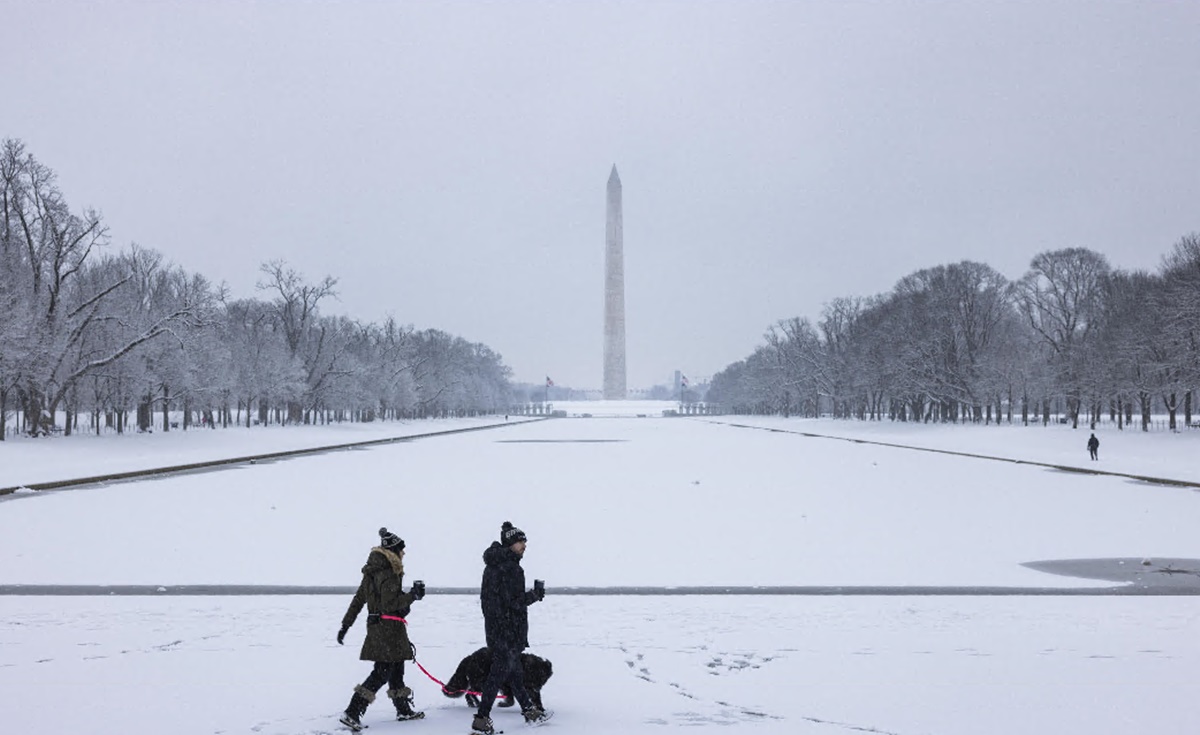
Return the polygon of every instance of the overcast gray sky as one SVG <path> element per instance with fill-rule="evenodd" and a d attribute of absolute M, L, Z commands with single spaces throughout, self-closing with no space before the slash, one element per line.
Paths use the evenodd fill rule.
<path fill-rule="evenodd" d="M 297 2 L 83 3 L 0 0 L 1 137 L 22 138 L 34 155 L 55 170 L 72 206 L 101 209 L 118 247 L 135 241 L 230 287 L 235 296 L 253 296 L 259 263 L 280 257 L 311 278 L 338 277 L 340 300 L 325 311 L 443 329 L 498 349 L 520 380 L 586 387 L 601 386 L 605 183 L 614 162 L 624 185 L 628 365 L 631 388 L 668 381 L 674 368 L 700 379 L 751 353 L 770 323 L 793 316 L 818 317 L 823 304 L 839 296 L 878 294 L 915 269 L 966 259 L 982 261 L 1017 279 L 1037 252 L 1080 245 L 1106 254 L 1115 267 L 1153 269 L 1175 241 L 1200 227 L 1200 2 L 675 2 L 505 3 Z"/>

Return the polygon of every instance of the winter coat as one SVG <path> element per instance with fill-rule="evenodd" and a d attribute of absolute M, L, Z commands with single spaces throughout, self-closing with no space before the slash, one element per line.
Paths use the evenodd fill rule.
<path fill-rule="evenodd" d="M 1099 441 L 1096 437 L 1092 436 L 1089 440 L 1087 444 L 1087 448 L 1091 451 L 1095 451 L 1099 446 Z"/>
<path fill-rule="evenodd" d="M 528 647 L 528 605 L 537 600 L 532 590 L 526 591 L 524 572 L 520 564 L 520 557 L 508 547 L 496 541 L 482 554 L 485 565 L 481 587 L 481 605 L 485 621 L 485 633 L 487 645 L 492 648 L 502 647 L 521 651 Z"/>
<path fill-rule="evenodd" d="M 380 619 L 380 614 L 404 618 L 408 616 L 414 597 L 402 591 L 403 567 L 401 558 L 394 552 L 375 546 L 362 569 L 363 579 L 342 621 L 343 629 L 351 627 L 365 604 L 368 610 L 367 631 L 360 655 L 361 660 L 379 662 L 395 662 L 414 659 L 413 651 L 404 622 Z"/>

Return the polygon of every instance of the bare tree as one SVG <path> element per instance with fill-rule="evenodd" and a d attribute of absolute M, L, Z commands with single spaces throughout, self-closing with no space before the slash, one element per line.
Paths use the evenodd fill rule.
<path fill-rule="evenodd" d="M 1181 238 L 1164 258 L 1161 269 L 1162 287 L 1156 294 L 1157 309 L 1163 320 L 1164 339 L 1172 355 L 1173 368 L 1176 372 L 1184 394 L 1185 422 L 1191 426 L 1193 422 L 1193 401 L 1196 387 L 1200 382 L 1200 234 L 1194 233 Z"/>
<path fill-rule="evenodd" d="M 247 299 L 226 303 L 223 323 L 224 341 L 231 351 L 234 370 L 234 390 L 239 406 L 247 410 L 244 420 L 247 427 L 252 425 L 257 411 L 257 420 L 264 425 L 268 422 L 268 409 L 271 400 L 282 396 L 290 398 L 303 390 L 303 369 L 299 360 L 291 355 L 281 327 L 275 318 L 275 310 L 269 305 L 255 300 Z"/>
<path fill-rule="evenodd" d="M 8 139 L 0 152 L 0 183 L 3 187 L 3 245 L 13 293 L 22 305 L 15 311 L 27 322 L 16 329 L 24 335 L 21 378 L 18 383 L 30 433 L 39 434 L 49 430 L 59 405 L 83 377 L 116 361 L 129 352 L 169 332 L 176 325 L 194 316 L 199 303 L 185 300 L 164 311 L 147 312 L 144 318 L 130 323 L 117 306 L 120 292 L 134 275 L 117 260 L 105 258 L 93 267 L 93 252 L 108 243 L 108 232 L 97 213 L 89 210 L 80 215 L 73 214 L 55 183 L 54 172 L 24 152 L 23 144 Z M 103 344 L 88 337 L 105 322 L 121 327 L 110 332 L 116 340 Z"/>
<path fill-rule="evenodd" d="M 1016 292 L 1021 309 L 1029 324 L 1051 351 L 1059 385 L 1066 397 L 1068 417 L 1077 429 L 1081 402 L 1082 385 L 1091 359 L 1092 335 L 1101 314 L 1103 283 L 1111 270 L 1104 256 L 1082 247 L 1042 253 L 1034 257 L 1029 271 L 1018 283 Z"/>
<path fill-rule="evenodd" d="M 291 355 L 305 365 L 308 373 L 308 389 L 314 389 L 313 380 L 318 371 L 316 366 L 322 360 L 313 353 L 322 349 L 322 333 L 313 333 L 313 326 L 318 318 L 318 308 L 321 301 L 328 297 L 336 297 L 336 279 L 329 276 L 314 284 L 307 282 L 303 276 L 280 260 L 266 262 L 259 268 L 264 277 L 257 285 L 258 289 L 272 293 L 276 296 L 271 303 Z M 304 414 L 304 403 L 299 395 L 288 402 L 288 421 L 294 423 L 302 422 Z"/>
<path fill-rule="evenodd" d="M 769 371 L 760 376 L 760 382 L 770 386 L 771 400 L 779 405 L 785 416 L 794 411 L 815 417 L 819 417 L 823 388 L 830 388 L 835 382 L 829 372 L 824 346 L 814 326 L 806 319 L 794 318 L 778 322 L 766 334 L 766 343 L 773 359 L 757 363 L 761 368 Z"/>

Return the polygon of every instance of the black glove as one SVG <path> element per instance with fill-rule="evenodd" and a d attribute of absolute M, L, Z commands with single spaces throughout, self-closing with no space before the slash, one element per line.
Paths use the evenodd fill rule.
<path fill-rule="evenodd" d="M 422 600 L 426 591 L 424 581 L 418 580 L 413 583 L 411 590 L 411 594 L 414 600 Z"/>
<path fill-rule="evenodd" d="M 479 696 L 472 693 L 466 693 L 466 702 L 469 707 L 476 708 L 480 706 L 480 700 Z"/>
<path fill-rule="evenodd" d="M 344 645 L 344 638 L 346 634 L 348 629 L 343 627 L 338 630 L 336 640 L 339 645 Z"/>

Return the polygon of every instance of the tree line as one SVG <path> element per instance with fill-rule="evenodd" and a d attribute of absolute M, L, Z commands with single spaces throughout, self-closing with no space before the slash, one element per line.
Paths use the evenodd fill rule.
<path fill-rule="evenodd" d="M 310 282 L 281 260 L 263 263 L 257 285 L 264 298 L 231 299 L 225 288 L 167 262 L 157 251 L 133 245 L 121 252 L 109 252 L 110 234 L 100 215 L 93 210 L 73 211 L 57 186 L 54 172 L 35 158 L 19 140 L 6 139 L 0 149 L 0 440 L 5 439 L 8 412 L 16 411 L 24 431 L 34 435 L 79 431 L 84 424 L 94 431 L 209 426 L 298 423 L 475 414 L 502 411 L 510 401 L 510 370 L 494 350 L 435 329 L 416 330 L 389 317 L 380 324 L 322 314 L 319 306 L 336 296 L 336 278 Z"/>
<path fill-rule="evenodd" d="M 1050 422 L 1052 412 L 1076 427 L 1108 418 L 1121 428 L 1138 423 L 1146 431 L 1155 412 L 1166 412 L 1170 429 L 1176 429 L 1178 414 L 1192 426 L 1195 390 L 1200 380 L 1200 234 L 1191 234 L 1176 242 L 1156 272 L 1114 270 L 1103 255 L 1082 247 L 1040 252 L 1022 278 L 1011 282 L 987 264 L 968 261 L 922 269 L 899 280 L 892 291 L 872 297 L 844 297 L 826 304 L 817 323 L 799 316 L 772 325 L 754 353 L 714 376 L 708 399 L 730 412 L 929 422 Z"/>

